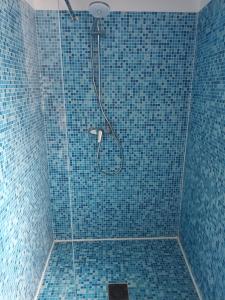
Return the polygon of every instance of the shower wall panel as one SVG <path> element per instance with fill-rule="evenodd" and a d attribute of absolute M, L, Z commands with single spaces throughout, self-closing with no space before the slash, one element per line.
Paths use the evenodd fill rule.
<path fill-rule="evenodd" d="M 209 300 L 217 299 L 220 300 L 225 299 L 225 226 L 225 106 L 225 1 L 213 0 L 209 5 L 202 10 L 199 16 L 198 35 L 195 75 L 193 86 L 193 99 L 187 150 L 184 191 L 182 207 L 181 224 L 181 238 L 194 274 L 197 282 L 203 294 L 203 298 Z"/>
<path fill-rule="evenodd" d="M 34 10 L 25 2 L 16 0 L 5 0 L 0 2 L 0 126 L 0 299 L 5 300 L 10 299 L 19 300 L 24 299 L 28 300 L 33 299 L 52 241 L 51 217 L 48 185 L 46 144 L 43 126 L 43 117 L 41 107 L 39 73 L 37 61 L 37 52 L 35 18 Z"/>
<path fill-rule="evenodd" d="M 184 152 L 187 129 L 187 120 L 191 91 L 192 70 L 195 28 L 195 14 L 177 13 L 112 13 L 102 22 L 105 32 L 101 43 L 102 63 L 102 94 L 105 109 L 122 141 L 124 150 L 125 164 L 123 170 L 119 175 L 110 177 L 101 174 L 96 163 L 97 140 L 89 135 L 87 130 L 93 127 L 105 127 L 92 86 L 90 52 L 91 30 L 93 19 L 86 11 L 78 13 L 79 21 L 74 23 L 67 12 L 61 11 L 60 16 L 61 41 L 63 68 L 53 68 L 53 63 L 59 60 L 58 46 L 51 53 L 51 58 L 41 61 L 42 70 L 54 70 L 54 76 L 60 76 L 59 72 L 63 71 L 68 140 L 65 136 L 58 136 L 59 129 L 54 129 L 60 118 L 59 110 L 48 107 L 46 113 L 47 127 L 52 128 L 48 138 L 50 170 L 52 167 L 51 186 L 58 186 L 58 194 L 52 194 L 53 209 L 61 213 L 60 223 L 55 220 L 54 227 L 57 239 L 64 238 L 69 232 L 67 209 L 69 204 L 67 178 L 64 176 L 69 176 L 74 238 L 81 238 L 172 236 L 177 235 L 179 215 Z M 104 135 L 101 162 L 103 166 L 113 167 L 118 161 L 118 147 L 109 135 Z M 53 49 L 59 30 L 53 29 L 50 37 L 46 31 L 39 33 L 39 46 L 42 51 L 48 51 L 49 47 Z M 49 17 L 53 12 L 38 11 L 37 16 L 43 27 L 51 22 L 56 22 Z M 62 148 L 68 144 L 69 150 L 70 172 L 62 166 L 65 162 Z M 53 89 L 50 97 L 55 97 Z"/>
<path fill-rule="evenodd" d="M 36 15 L 37 30 L 39 50 L 40 68 L 41 92 L 43 101 L 46 133 L 47 140 L 48 162 L 50 185 L 50 197 L 52 206 L 54 239 L 71 239 L 71 232 L 69 190 L 68 163 L 68 151 L 67 130 L 65 104 L 63 93 L 63 89 L 61 61 L 61 55 L 60 48 L 61 46 L 59 30 L 59 15 L 57 11 L 40 12 L 37 10 Z"/>

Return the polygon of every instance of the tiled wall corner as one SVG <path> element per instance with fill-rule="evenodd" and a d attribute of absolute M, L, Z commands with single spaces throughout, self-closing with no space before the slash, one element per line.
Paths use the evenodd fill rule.
<path fill-rule="evenodd" d="M 193 85 L 193 99 L 190 122 L 186 161 L 184 192 L 182 204 L 181 227 L 181 240 L 200 289 L 203 295 L 203 299 L 210 300 L 220 300 L 225 299 L 225 243 L 225 140 L 225 47 L 225 5 L 224 1 L 214 0 L 210 4 L 201 11 L 199 17 L 195 75 Z"/>

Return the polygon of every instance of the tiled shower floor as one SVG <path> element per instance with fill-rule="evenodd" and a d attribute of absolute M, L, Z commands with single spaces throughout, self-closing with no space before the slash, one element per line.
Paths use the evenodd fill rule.
<path fill-rule="evenodd" d="M 54 300 L 58 299 L 63 300 L 93 300 L 107 300 L 107 283 L 128 283 L 129 295 L 129 300 L 196 300 L 198 298 L 178 244 L 176 240 L 134 240 L 130 241 L 114 241 L 92 242 L 80 242 L 74 244 L 75 254 L 74 261 L 75 275 L 73 271 L 72 252 L 72 243 L 55 243 L 40 295 L 39 300 Z"/>

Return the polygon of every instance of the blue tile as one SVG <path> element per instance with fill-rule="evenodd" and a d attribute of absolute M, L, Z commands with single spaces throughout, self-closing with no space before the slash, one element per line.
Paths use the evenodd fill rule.
<path fill-rule="evenodd" d="M 26 2 L 17 0 L 5 0 L 0 2 L 0 299 L 27 300 L 33 299 L 35 291 L 38 285 L 48 252 L 52 242 L 51 214 L 50 209 L 45 135 L 44 131 L 39 78 L 38 55 L 36 39 L 35 12 Z"/>
<path fill-rule="evenodd" d="M 127 283 L 129 290 L 129 300 L 147 300 L 151 299 L 164 300 L 197 300 L 198 298 L 183 258 L 176 240 L 160 240 L 158 241 L 122 241 L 84 242 L 74 243 L 75 264 L 75 282 L 72 264 L 72 243 L 60 243 L 55 245 L 45 277 L 39 300 L 43 300 L 64 299 L 69 300 L 75 299 L 79 300 L 90 299 L 103 300 L 107 299 L 107 287 L 108 283 Z"/>
<path fill-rule="evenodd" d="M 224 183 L 225 175 L 225 138 L 225 62 L 225 1 L 213 0 L 209 5 L 202 10 L 199 16 L 198 33 L 195 74 L 193 86 L 193 96 L 189 135 L 187 150 L 184 192 L 183 199 L 181 223 L 181 231 L 182 241 L 198 284 L 202 292 L 204 300 L 221 300 L 225 299 L 225 224 L 225 187 Z"/>
<path fill-rule="evenodd" d="M 75 238 L 129 237 L 142 236 L 177 235 L 178 229 L 181 178 L 183 167 L 183 154 L 187 129 L 187 115 L 190 98 L 195 26 L 195 14 L 175 13 L 111 13 L 102 24 L 106 33 L 102 40 L 101 50 L 102 54 L 102 82 L 104 106 L 123 144 L 125 163 L 124 169 L 118 176 L 108 177 L 100 174 L 96 161 L 96 140 L 89 136 L 87 130 L 92 127 L 104 127 L 104 122 L 101 115 L 93 89 L 91 77 L 90 46 L 92 18 L 87 12 L 77 12 L 80 22 L 73 23 L 67 11 L 60 12 L 60 42 L 57 11 L 37 11 L 39 49 L 41 58 L 41 74 L 46 103 L 46 121 L 48 144 L 48 156 L 51 185 L 51 199 L 53 207 L 55 237 L 59 239 L 70 238 L 71 234 L 69 219 L 69 183 L 71 190 L 71 199 L 73 211 L 73 229 Z M 118 163 L 119 149 L 110 136 L 105 136 L 101 156 L 101 165 L 112 167 Z M 63 85 L 65 95 L 61 95 L 61 88 L 57 85 Z M 71 170 L 68 170 L 67 158 L 70 162 Z M 60 64 L 60 53 L 62 57 L 62 70 Z M 65 117 L 68 132 L 66 136 Z M 59 79 L 63 72 L 63 81 Z"/>
<path fill-rule="evenodd" d="M 47 142 L 48 162 L 50 185 L 50 197 L 52 205 L 54 238 L 59 239 L 71 239 L 70 209 L 69 192 L 69 186 L 67 162 L 68 158 L 67 139 L 67 133 L 66 114 L 64 102 L 63 89 L 60 45 L 58 11 L 50 11 L 42 12 L 36 11 L 36 17 L 40 64 L 40 79 L 44 111 L 45 126 Z"/>

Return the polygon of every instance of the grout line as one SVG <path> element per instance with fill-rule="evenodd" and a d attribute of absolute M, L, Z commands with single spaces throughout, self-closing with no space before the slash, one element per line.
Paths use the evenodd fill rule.
<path fill-rule="evenodd" d="M 39 295 L 42 287 L 46 271 L 49 264 L 50 259 L 52 252 L 53 249 L 55 244 L 55 241 L 53 241 L 52 245 L 49 251 L 46 262 L 45 261 L 44 269 L 43 269 L 41 277 L 34 297 L 33 300 L 38 300 Z"/>
<path fill-rule="evenodd" d="M 68 122 L 67 111 L 65 93 L 65 79 L 64 72 L 65 72 L 63 64 L 62 42 L 61 31 L 61 30 L 60 7 L 60 0 L 58 0 L 58 27 L 59 33 L 60 61 L 61 71 L 62 91 L 63 102 L 64 108 L 65 116 L 65 120 L 66 148 L 66 163 L 68 179 L 68 193 L 69 197 L 70 217 L 70 225 L 72 241 L 74 239 L 73 220 L 73 213 L 72 198 L 71 177 L 72 177 L 71 170 L 71 164 L 69 148 L 69 143 L 68 126 Z M 74 282 L 76 282 L 75 267 L 75 262 L 74 264 L 75 259 L 74 246 L 72 242 L 72 248 L 73 268 L 73 272 Z M 75 293 L 76 295 L 76 291 L 75 289 Z"/>
<path fill-rule="evenodd" d="M 134 237 L 122 238 L 98 238 L 94 239 L 90 238 L 86 239 L 79 239 L 61 240 L 55 240 L 54 243 L 58 243 L 75 242 L 91 242 L 108 241 L 124 241 L 141 240 L 178 240 L 178 237 L 176 236 L 161 236 L 157 237 L 140 237 L 132 238 Z"/>
<path fill-rule="evenodd" d="M 46 157 L 47 169 L 48 190 L 48 192 L 49 205 L 48 206 L 50 215 L 51 227 L 51 234 L 54 241 L 55 235 L 53 221 L 53 206 L 50 200 L 50 167 L 48 158 L 49 156 L 49 152 L 47 138 L 48 140 L 47 129 L 46 110 L 46 106 L 47 104 L 44 97 L 43 96 L 42 83 L 42 79 L 41 62 L 40 64 L 41 57 L 39 47 L 39 37 L 37 15 L 36 11 L 34 11 L 35 27 L 36 38 L 37 52 L 38 72 L 39 85 L 40 99 L 41 110 L 43 119 L 44 134 L 45 144 Z"/>
<path fill-rule="evenodd" d="M 186 135 L 184 145 L 183 165 L 182 170 L 181 176 L 180 191 L 180 200 L 179 215 L 178 232 L 178 236 L 179 236 L 181 224 L 181 215 L 183 199 L 184 187 L 184 180 L 186 165 L 186 161 L 187 147 L 189 134 L 190 120 L 191 111 L 193 98 L 193 87 L 195 71 L 196 63 L 197 41 L 198 43 L 198 29 L 199 13 L 197 13 L 196 16 L 195 32 L 194 43 L 193 55 L 191 75 L 191 89 L 189 97 L 188 106 L 188 112 L 186 130 Z"/>
<path fill-rule="evenodd" d="M 203 300 L 200 290 L 197 284 L 195 279 L 190 265 L 188 261 L 187 257 L 180 240 L 178 236 L 178 243 L 184 259 L 189 272 L 191 278 L 196 291 L 199 298 L 199 300 Z"/>

